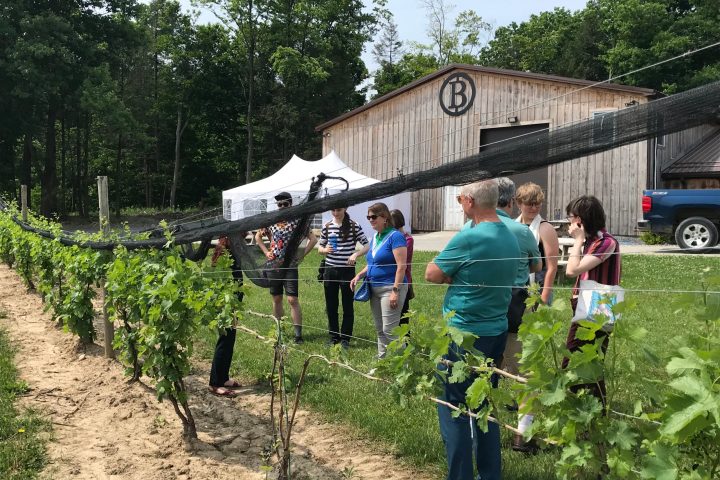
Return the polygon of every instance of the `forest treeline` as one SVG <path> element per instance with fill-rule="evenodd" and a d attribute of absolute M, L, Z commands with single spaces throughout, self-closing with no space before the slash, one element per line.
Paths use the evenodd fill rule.
<path fill-rule="evenodd" d="M 16 193 L 21 183 L 32 187 L 34 208 L 45 214 L 77 212 L 84 215 L 98 203 L 93 198 L 96 175 L 109 176 L 111 206 L 116 210 L 126 206 L 173 207 L 219 204 L 220 190 L 266 175 L 294 154 L 317 159 L 321 149 L 321 138 L 313 131 L 316 125 L 366 101 L 358 86 L 368 75 L 360 56 L 364 44 L 373 37 L 376 15 L 366 12 L 360 0 L 229 0 L 202 2 L 217 12 L 217 21 L 201 25 L 175 1 L 155 0 L 146 4 L 133 0 L 3 0 L 0 6 L 0 97 L 3 113 L 0 117 L 0 189 Z"/>
<path fill-rule="evenodd" d="M 307 159 L 320 158 L 322 138 L 313 128 L 324 122 L 454 61 L 595 80 L 601 80 L 720 40 L 720 3 L 716 0 L 590 0 L 583 10 L 572 12 L 560 8 L 496 29 L 471 9 L 455 15 L 447 0 L 418 0 L 427 13 L 428 44 L 405 42 L 400 38 L 393 17 L 382 0 L 366 5 L 360 0 L 195 0 L 195 4 L 215 13 L 212 22 L 199 22 L 175 0 L 2 0 L 0 12 L 0 192 L 17 199 L 20 184 L 31 186 L 31 207 L 46 215 L 78 213 L 84 216 L 96 208 L 95 176 L 109 176 L 111 206 L 115 211 L 127 207 L 178 208 L 219 205 L 221 190 L 269 175 L 295 154 Z M 716 47 L 661 67 L 623 78 L 622 82 L 672 93 L 720 78 L 720 48 Z M 379 68 L 370 73 L 361 56 L 364 47 L 371 47 Z"/>

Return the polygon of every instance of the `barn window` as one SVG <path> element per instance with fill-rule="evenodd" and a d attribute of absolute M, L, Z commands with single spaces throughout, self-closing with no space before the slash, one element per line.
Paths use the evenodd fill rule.
<path fill-rule="evenodd" d="M 604 110 L 602 111 L 594 111 L 592 114 L 593 126 L 592 145 L 606 145 L 614 142 L 616 133 L 616 124 L 615 117 L 609 114 L 616 112 L 613 110 Z"/>

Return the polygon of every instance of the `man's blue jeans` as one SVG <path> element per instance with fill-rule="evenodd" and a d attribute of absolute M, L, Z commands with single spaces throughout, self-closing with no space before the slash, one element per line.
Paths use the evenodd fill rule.
<path fill-rule="evenodd" d="M 488 433 L 483 433 L 477 428 L 476 419 L 463 415 L 453 419 L 451 408 L 438 404 L 438 412 L 441 433 L 446 450 L 448 465 L 448 480 L 473 480 L 473 446 L 478 473 L 478 480 L 498 480 L 502 479 L 501 468 L 500 434 L 499 425 L 488 422 Z M 473 345 L 488 358 L 498 359 L 504 351 L 507 333 L 496 336 L 479 337 Z M 468 387 L 472 384 L 474 376 L 461 383 L 446 383 L 443 399 L 455 405 L 465 402 L 465 394 Z M 454 361 L 459 360 L 463 349 L 452 342 L 447 359 Z M 491 380 L 493 388 L 497 388 L 498 378 L 494 374 Z"/>

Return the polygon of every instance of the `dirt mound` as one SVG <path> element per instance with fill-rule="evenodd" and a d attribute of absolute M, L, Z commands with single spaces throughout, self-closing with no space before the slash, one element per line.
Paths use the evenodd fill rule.
<path fill-rule="evenodd" d="M 32 388 L 23 399 L 24 404 L 40 411 L 53 422 L 54 436 L 49 445 L 50 464 L 43 473 L 44 478 L 181 480 L 266 479 L 266 474 L 261 469 L 271 449 L 272 438 L 269 415 L 269 397 L 253 385 L 240 390 L 241 395 L 234 400 L 215 397 L 207 391 L 207 376 L 193 375 L 187 379 L 191 406 L 197 424 L 199 440 L 188 445 L 181 437 L 182 428 L 169 402 L 158 403 L 153 389 L 142 383 L 128 384 L 118 363 L 104 358 L 100 345 L 78 346 L 76 339 L 58 329 L 50 319 L 37 295 L 27 292 L 13 271 L 0 265 L 0 308 L 8 313 L 0 324 L 9 331 L 12 341 L 19 349 L 16 359 L 21 376 Z M 421 479 L 430 477 L 408 469 L 390 455 L 377 453 L 371 448 L 353 440 L 342 426 L 325 424 L 308 412 L 300 411 L 293 432 L 293 478 L 322 479 L 360 478 L 369 479 Z"/>

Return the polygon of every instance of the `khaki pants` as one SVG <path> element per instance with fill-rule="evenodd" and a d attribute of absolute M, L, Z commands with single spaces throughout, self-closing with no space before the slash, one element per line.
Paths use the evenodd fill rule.
<path fill-rule="evenodd" d="M 398 305 L 394 310 L 390 306 L 390 295 L 392 292 L 392 285 L 382 286 L 371 286 L 371 293 L 370 304 L 377 334 L 378 346 L 378 358 L 384 358 L 387 350 L 387 345 L 397 338 L 390 332 L 399 325 L 402 312 L 402 307 L 404 303 L 408 287 L 407 283 L 399 285 L 398 300 Z"/>
<path fill-rule="evenodd" d="M 508 333 L 507 336 L 505 350 L 503 356 L 503 361 L 500 368 L 512 374 L 519 374 L 519 358 L 522 351 L 522 344 L 518 339 L 518 333 Z"/>

